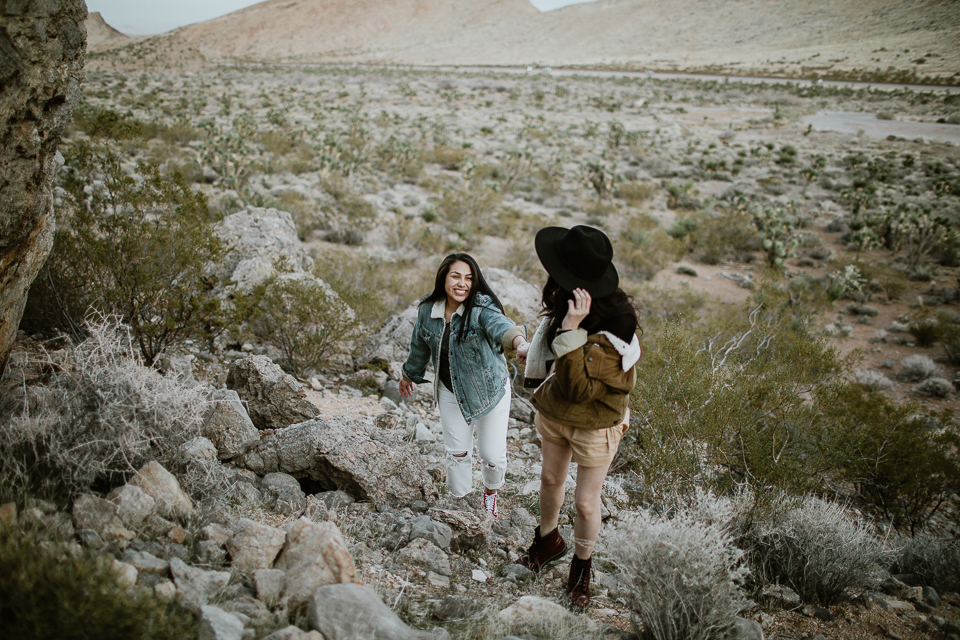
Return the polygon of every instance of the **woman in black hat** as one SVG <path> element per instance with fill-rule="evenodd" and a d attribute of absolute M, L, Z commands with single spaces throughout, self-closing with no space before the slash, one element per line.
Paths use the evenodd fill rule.
<path fill-rule="evenodd" d="M 584 607 L 588 604 L 592 552 L 601 524 L 601 490 L 622 435 L 629 424 L 629 398 L 636 381 L 635 365 L 640 356 L 637 311 L 630 297 L 620 289 L 617 271 L 612 263 L 613 247 L 604 232 L 584 225 L 568 229 L 548 226 L 536 235 L 536 251 L 549 276 L 542 295 L 542 320 L 532 341 L 518 349 L 518 361 L 525 362 L 525 386 L 537 386 L 531 401 L 537 409 L 536 425 L 542 439 L 541 506 L 540 524 L 535 530 L 533 543 L 519 562 L 535 571 L 564 555 L 567 547 L 558 530 L 558 519 L 565 495 L 565 482 L 571 460 L 577 463 L 575 502 L 574 550 L 567 587 L 573 606 Z"/>

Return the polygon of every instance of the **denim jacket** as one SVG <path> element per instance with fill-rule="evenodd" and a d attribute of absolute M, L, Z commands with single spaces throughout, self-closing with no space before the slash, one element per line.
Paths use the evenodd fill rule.
<path fill-rule="evenodd" d="M 489 412 L 503 398 L 508 380 L 508 371 L 504 351 L 511 352 L 513 340 L 524 333 L 523 327 L 518 327 L 495 306 L 489 296 L 477 293 L 468 330 L 461 343 L 459 337 L 463 323 L 464 306 L 460 305 L 450 319 L 449 362 L 453 390 L 465 420 L 469 424 Z M 444 317 L 445 299 L 430 304 L 421 302 L 411 338 L 409 355 L 403 367 L 403 376 L 416 383 L 426 382 L 424 375 L 428 362 L 433 364 L 435 373 L 439 371 L 440 343 L 446 323 Z M 434 376 L 435 397 L 438 397 L 439 374 Z"/>

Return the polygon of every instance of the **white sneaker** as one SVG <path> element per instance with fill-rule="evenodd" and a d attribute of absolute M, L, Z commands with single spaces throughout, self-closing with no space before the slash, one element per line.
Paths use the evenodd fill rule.
<path fill-rule="evenodd" d="M 498 518 L 498 510 L 497 503 L 498 493 L 493 493 L 489 494 L 483 493 L 483 501 L 485 510 L 491 514 L 494 518 Z"/>

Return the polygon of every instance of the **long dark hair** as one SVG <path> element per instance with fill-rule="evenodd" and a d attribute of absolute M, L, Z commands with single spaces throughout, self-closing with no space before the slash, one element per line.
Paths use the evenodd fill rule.
<path fill-rule="evenodd" d="M 618 288 L 615 292 L 604 297 L 591 299 L 591 312 L 579 325 L 591 335 L 600 331 L 608 331 L 629 343 L 638 330 L 643 333 L 639 327 L 638 312 L 632 297 L 625 293 L 622 289 Z M 541 303 L 542 307 L 541 316 L 549 320 L 546 335 L 547 345 L 551 344 L 559 331 L 568 309 L 568 302 L 574 298 L 573 293 L 562 288 L 552 277 L 548 277 L 543 289 Z"/>
<path fill-rule="evenodd" d="M 472 276 L 472 284 L 466 299 L 463 304 L 464 308 L 464 316 L 463 325 L 458 337 L 458 342 L 462 340 L 469 327 L 471 315 L 475 303 L 477 292 L 482 293 L 490 297 L 494 305 L 504 314 L 504 307 L 483 277 L 482 273 L 475 259 L 468 254 L 458 252 L 446 256 L 441 263 L 436 274 L 435 287 L 432 293 L 423 300 L 422 304 L 433 303 L 439 300 L 446 300 L 445 280 L 452 265 L 456 262 L 460 261 L 469 265 Z"/>

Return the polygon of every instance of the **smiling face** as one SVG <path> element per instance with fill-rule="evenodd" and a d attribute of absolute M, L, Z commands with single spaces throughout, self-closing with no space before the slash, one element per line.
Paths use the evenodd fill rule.
<path fill-rule="evenodd" d="M 466 300 L 473 285 L 473 276 L 471 268 L 466 262 L 460 261 L 456 261 L 450 267 L 445 279 L 445 290 L 447 297 L 447 303 L 454 309 Z"/>

